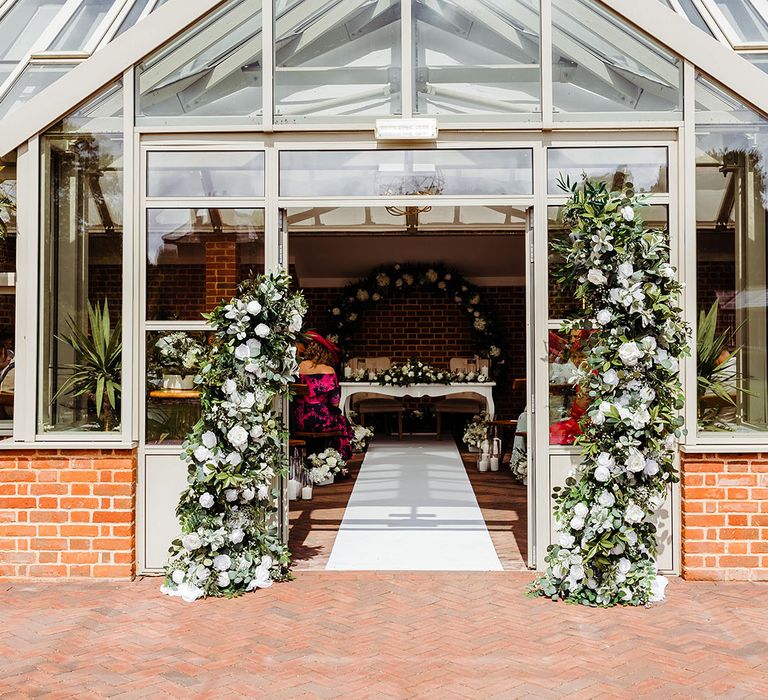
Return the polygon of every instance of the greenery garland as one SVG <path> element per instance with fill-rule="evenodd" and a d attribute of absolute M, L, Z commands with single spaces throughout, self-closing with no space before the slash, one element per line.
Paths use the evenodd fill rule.
<path fill-rule="evenodd" d="M 548 548 L 546 574 L 532 585 L 532 593 L 589 605 L 644 605 L 662 598 L 666 580 L 656 572 L 656 528 L 649 520 L 665 500 L 670 484 L 679 480 L 673 463 L 678 439 L 682 432 L 683 391 L 678 375 L 680 358 L 688 354 L 689 329 L 681 317 L 678 299 L 682 287 L 670 262 L 668 233 L 646 228 L 637 213 L 644 203 L 627 183 L 622 191 L 609 191 L 605 185 L 584 181 L 582 186 L 560 183 L 571 194 L 562 216 L 571 233 L 552 246 L 562 257 L 557 282 L 574 289 L 576 299 L 584 302 L 580 318 L 563 323 L 562 332 L 590 329 L 585 361 L 572 379 L 590 403 L 578 441 L 583 460 L 562 489 L 555 489 L 555 513 L 559 531 L 556 542 Z"/>
<path fill-rule="evenodd" d="M 162 592 L 191 601 L 204 596 L 232 596 L 267 586 L 288 576 L 289 552 L 278 535 L 275 518 L 276 477 L 288 471 L 283 447 L 288 437 L 273 399 L 285 393 L 298 374 L 295 345 L 307 308 L 303 296 L 289 293 L 290 278 L 285 272 L 247 280 L 240 285 L 237 296 L 204 316 L 214 330 L 214 341 L 196 381 L 201 391 L 202 418 L 184 443 L 184 457 L 188 464 L 188 487 L 181 496 L 177 511 L 183 535 L 171 544 Z"/>
<path fill-rule="evenodd" d="M 457 272 L 441 263 L 398 263 L 374 269 L 367 277 L 346 286 L 339 300 L 329 311 L 329 339 L 343 347 L 350 344 L 363 314 L 373 305 L 416 289 L 424 289 L 441 293 L 463 306 L 471 322 L 472 335 L 480 356 L 492 359 L 492 372 L 497 373 L 504 361 L 501 325 L 492 306 L 486 302 L 482 290 L 468 281 Z"/>

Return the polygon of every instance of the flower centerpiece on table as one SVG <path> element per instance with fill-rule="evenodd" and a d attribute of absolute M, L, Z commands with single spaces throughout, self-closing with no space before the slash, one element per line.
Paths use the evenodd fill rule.
<path fill-rule="evenodd" d="M 192 389 L 194 385 L 194 377 L 198 372 L 206 352 L 205 346 L 184 331 L 179 331 L 161 335 L 155 343 L 152 355 L 152 364 L 163 376 L 163 388 Z"/>
<path fill-rule="evenodd" d="M 473 416 L 471 420 L 467 423 L 463 437 L 463 442 L 470 448 L 478 449 L 479 450 L 484 440 L 488 439 L 490 424 L 487 414 L 484 411 L 483 413 Z"/>
<path fill-rule="evenodd" d="M 451 380 L 451 373 L 446 370 L 436 368 L 419 360 L 410 360 L 401 364 L 394 364 L 388 369 L 378 373 L 378 383 L 383 386 L 409 386 L 417 384 L 449 384 Z"/>
<path fill-rule="evenodd" d="M 328 483 L 332 483 L 336 475 L 347 475 L 346 463 L 339 452 L 334 449 L 329 448 L 319 453 L 315 453 L 308 456 L 306 460 L 306 464 L 309 478 L 312 483 L 316 485 L 324 485 Z"/>
<path fill-rule="evenodd" d="M 450 378 L 451 383 L 486 383 L 490 381 L 490 377 L 482 372 L 473 370 L 469 371 L 461 371 L 459 370 L 452 373 Z"/>

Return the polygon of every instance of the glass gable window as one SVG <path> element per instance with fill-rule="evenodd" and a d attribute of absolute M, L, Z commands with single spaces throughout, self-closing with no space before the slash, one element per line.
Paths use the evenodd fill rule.
<path fill-rule="evenodd" d="M 19 0 L 0 20 L 0 60 L 17 62 L 23 59 L 34 43 L 50 24 L 64 4 L 66 0 Z"/>
<path fill-rule="evenodd" d="M 741 43 L 764 43 L 768 41 L 768 16 L 766 16 L 766 7 L 763 0 L 713 0 L 714 11 L 719 12 L 721 21 L 727 26 L 723 27 L 728 30 Z"/>
<path fill-rule="evenodd" d="M 591 0 L 561 0 L 553 4 L 553 96 L 556 120 L 605 120 L 640 119 L 644 120 L 682 118 L 682 62 L 633 29 L 626 27 Z"/>
<path fill-rule="evenodd" d="M 121 339 L 123 259 L 123 143 L 122 90 L 119 85 L 112 87 L 50 129 L 41 140 L 41 188 L 40 353 L 38 419 L 39 431 L 117 431 L 120 425 L 120 387 L 122 380 Z"/>
<path fill-rule="evenodd" d="M 277 123 L 288 123 L 312 117 L 353 117 L 396 114 L 400 112 L 400 0 L 369 0 L 353 3 L 342 0 L 277 0 L 275 4 L 275 117 Z"/>
<path fill-rule="evenodd" d="M 697 114 L 696 132 L 697 306 L 697 377 L 699 430 L 747 434 L 768 431 L 768 227 L 768 121 L 731 96 L 699 77 L 696 92 Z"/>
<path fill-rule="evenodd" d="M 419 150 L 409 151 L 391 150 L 369 151 L 283 151 L 280 157 L 280 195 L 289 197 L 310 196 L 427 196 L 450 195 L 507 195 L 528 194 L 532 193 L 532 152 L 527 149 L 468 149 L 464 150 Z"/>
<path fill-rule="evenodd" d="M 94 30 L 103 20 L 113 4 L 113 0 L 81 0 L 81 4 L 54 40 L 49 48 L 53 51 L 83 51 Z"/>
<path fill-rule="evenodd" d="M 73 68 L 75 64 L 63 63 L 54 63 L 52 64 L 34 64 L 27 66 L 15 81 L 0 103 L 0 118 L 7 116 L 20 107 Z"/>
<path fill-rule="evenodd" d="M 194 123 L 203 118 L 215 117 L 218 123 L 250 123 L 260 120 L 262 107 L 262 59 L 261 0 L 240 0 L 227 3 L 146 59 L 137 69 L 137 122 L 144 124 L 169 124 Z"/>
<path fill-rule="evenodd" d="M 525 119 L 540 111 L 540 24 L 538 0 L 460 0 L 436 3 L 428 0 L 413 0 L 415 100 L 415 111 L 424 114 L 453 115 L 503 113 L 507 119 L 517 115 Z"/>
<path fill-rule="evenodd" d="M 225 151 L 152 151 L 147 154 L 147 196 L 155 197 L 264 197 L 264 152 Z"/>

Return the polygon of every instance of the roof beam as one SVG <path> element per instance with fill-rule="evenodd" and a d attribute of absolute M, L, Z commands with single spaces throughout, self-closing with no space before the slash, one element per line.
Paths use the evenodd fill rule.
<path fill-rule="evenodd" d="M 76 106 L 122 75 L 125 70 L 168 41 L 220 4 L 223 0 L 170 0 L 139 24 L 134 26 L 96 53 L 93 57 L 82 63 L 32 99 L 22 107 L 3 120 L 3 128 L 0 132 L 0 154 L 5 155 L 34 135 L 45 130 Z"/>

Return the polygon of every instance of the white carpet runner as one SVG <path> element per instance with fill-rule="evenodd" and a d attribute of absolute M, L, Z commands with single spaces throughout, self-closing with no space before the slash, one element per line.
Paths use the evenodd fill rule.
<path fill-rule="evenodd" d="M 456 446 L 452 441 L 425 440 L 417 442 L 376 442 L 369 448 L 349 501 L 326 568 L 336 570 L 383 570 L 498 571 L 502 568 Z"/>

